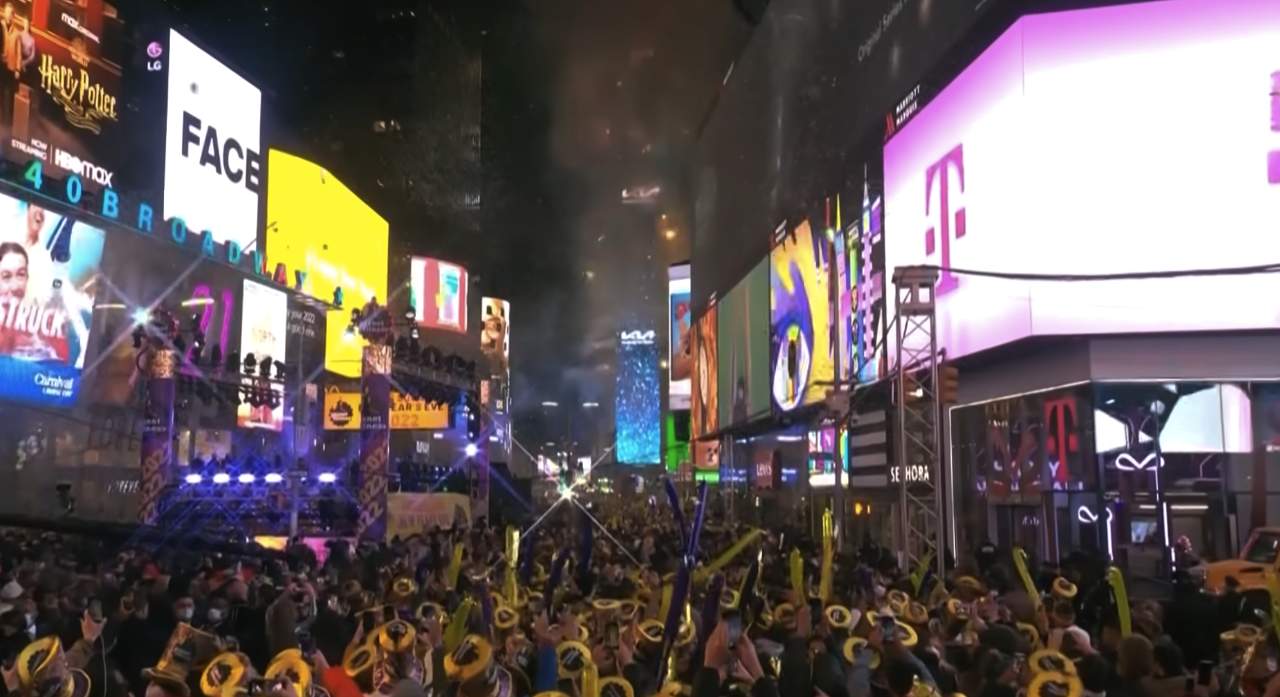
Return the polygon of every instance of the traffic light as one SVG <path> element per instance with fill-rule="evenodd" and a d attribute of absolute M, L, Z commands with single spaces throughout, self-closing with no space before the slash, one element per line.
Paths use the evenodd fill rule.
<path fill-rule="evenodd" d="M 938 395 L 939 403 L 945 405 L 956 404 L 958 401 L 959 383 L 959 370 L 951 364 L 944 364 L 939 368 L 938 375 L 940 385 L 939 386 Z"/>

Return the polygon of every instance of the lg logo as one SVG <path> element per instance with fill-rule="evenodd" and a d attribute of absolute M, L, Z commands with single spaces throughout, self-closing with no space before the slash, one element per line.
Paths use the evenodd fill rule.
<path fill-rule="evenodd" d="M 147 45 L 146 52 L 148 59 L 146 63 L 147 70 L 150 72 L 158 72 L 163 69 L 163 65 L 160 59 L 163 53 L 163 47 L 159 41 L 152 41 Z"/>
<path fill-rule="evenodd" d="M 184 158 L 193 157 L 192 146 L 199 147 L 199 165 L 210 167 L 236 185 L 243 181 L 245 188 L 254 193 L 260 193 L 261 187 L 262 159 L 258 152 L 244 148 L 235 138 L 228 138 L 221 142 L 215 126 L 203 124 L 200 119 L 184 110 L 181 153 Z"/>
<path fill-rule="evenodd" d="M 953 291 L 959 284 L 959 280 L 951 273 L 951 238 L 960 239 L 966 234 L 966 217 L 964 207 L 952 211 L 950 180 L 950 171 L 955 171 L 959 188 L 956 193 L 963 194 L 965 189 L 963 145 L 958 145 L 926 169 L 926 191 L 925 214 L 930 216 L 936 180 L 938 193 L 937 204 L 938 225 L 928 227 L 925 236 L 925 251 L 927 256 L 932 257 L 936 249 L 940 248 L 940 261 L 941 275 L 936 292 L 940 295 Z"/>

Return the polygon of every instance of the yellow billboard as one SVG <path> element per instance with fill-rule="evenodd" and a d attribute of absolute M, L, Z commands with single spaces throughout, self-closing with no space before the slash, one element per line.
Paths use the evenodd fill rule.
<path fill-rule="evenodd" d="M 449 410 L 446 404 L 432 404 L 421 398 L 414 398 L 393 390 L 391 394 L 390 417 L 391 430 L 430 430 L 445 429 L 449 427 Z M 360 430 L 362 395 L 357 391 L 344 391 L 331 385 L 324 394 L 323 430 Z"/>
<path fill-rule="evenodd" d="M 283 262 L 288 269 L 305 273 L 301 291 L 324 301 L 333 302 L 335 289 L 342 288 L 344 309 L 329 311 L 327 319 L 325 369 L 347 377 L 359 377 L 363 339 L 346 335 L 351 309 L 362 306 L 373 296 L 385 304 L 387 299 L 388 253 L 388 223 L 329 172 L 314 163 L 272 148 L 268 154 L 268 180 L 266 226 L 266 256 L 270 269 Z"/>

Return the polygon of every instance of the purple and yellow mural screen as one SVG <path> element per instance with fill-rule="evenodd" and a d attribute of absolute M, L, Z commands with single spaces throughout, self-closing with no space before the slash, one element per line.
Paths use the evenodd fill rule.
<path fill-rule="evenodd" d="M 790 229 L 780 228 L 780 239 L 770 253 L 770 358 L 772 403 L 778 410 L 787 411 L 824 399 L 834 380 L 834 358 L 836 346 L 831 334 L 830 315 L 828 252 L 832 247 L 824 238 L 813 234 L 809 223 L 806 219 Z"/>
<path fill-rule="evenodd" d="M 1260 329 L 1280 325 L 1280 276 L 1273 274 L 1186 275 L 1126 280 L 1056 282 L 975 276 L 956 269 L 1040 275 L 1157 272 L 1244 267 L 1280 258 L 1280 238 L 1272 229 L 1280 214 L 1280 103 L 1275 95 L 1280 69 L 1280 4 L 1242 0 L 1172 0 L 1028 16 L 1020 19 L 893 137 L 885 147 L 886 269 L 918 264 L 939 265 L 937 339 L 951 359 L 1030 336 Z"/>

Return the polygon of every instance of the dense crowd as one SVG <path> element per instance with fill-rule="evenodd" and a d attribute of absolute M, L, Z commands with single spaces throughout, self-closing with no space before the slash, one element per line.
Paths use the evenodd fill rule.
<path fill-rule="evenodd" d="M 1056 566 L 1022 567 L 989 545 L 937 576 L 924 566 L 900 570 L 892 554 L 869 543 L 843 553 L 800 530 L 762 531 L 717 523 L 712 515 L 690 555 L 686 529 L 654 509 L 611 518 L 603 535 L 585 515 L 550 516 L 529 535 L 484 527 L 432 531 L 382 544 L 330 541 L 322 557 L 298 542 L 277 556 L 200 553 L 184 549 L 116 549 L 95 540 L 19 530 L 0 533 L 0 642 L 5 692 L 39 697 L 231 697 L 262 692 L 275 697 L 359 697 L 363 695 L 505 697 L 561 693 L 572 697 L 749 694 L 755 697 L 927 697 L 959 694 L 974 697 L 1071 697 L 1280 696 L 1271 614 L 1251 610 L 1241 596 L 1209 597 L 1179 573 L 1170 599 L 1124 599 L 1099 561 L 1080 553 Z"/>

